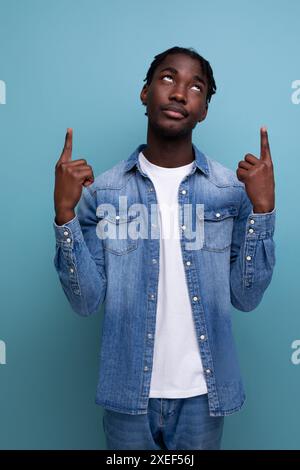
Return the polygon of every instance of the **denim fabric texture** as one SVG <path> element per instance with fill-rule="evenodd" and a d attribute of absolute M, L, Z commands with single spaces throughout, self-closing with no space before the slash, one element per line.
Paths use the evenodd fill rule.
<path fill-rule="evenodd" d="M 103 428 L 105 432 L 107 450 L 126 450 L 130 449 L 141 450 L 216 450 L 220 450 L 224 421 L 224 417 L 210 417 L 207 394 L 197 395 L 197 396 L 179 399 L 150 398 L 148 404 L 148 411 L 146 415 L 130 415 L 105 409 L 103 415 Z"/>
<path fill-rule="evenodd" d="M 150 178 L 141 171 L 137 155 L 147 144 L 140 144 L 130 156 L 95 178 L 92 185 L 84 187 L 74 218 L 61 226 L 53 223 L 56 241 L 54 262 L 63 290 L 74 312 L 86 316 L 96 313 L 104 302 L 104 312 L 96 403 L 109 410 L 135 415 L 147 414 L 153 355 L 160 255 L 159 237 L 98 238 L 97 228 L 103 222 L 112 229 L 128 229 L 138 214 L 120 209 L 120 198 L 126 199 L 128 207 L 141 203 L 145 209 L 144 216 L 151 220 L 151 205 L 157 205 L 155 189 Z M 275 262 L 275 243 L 273 239 L 276 209 L 268 213 L 254 213 L 243 183 L 238 180 L 235 172 L 205 155 L 193 144 L 195 158 L 191 172 L 181 181 L 178 191 L 178 202 L 180 209 L 181 249 L 193 316 L 208 392 L 209 414 L 216 417 L 228 415 L 240 409 L 245 399 L 245 394 L 233 336 L 231 315 L 233 307 L 243 312 L 250 312 L 258 306 L 271 280 Z M 183 209 L 187 203 L 194 209 L 198 203 L 203 205 L 204 244 L 200 249 L 190 249 L 184 228 Z M 104 210 L 106 206 L 116 208 L 115 215 Z M 147 230 L 149 235 L 151 223 Z"/>

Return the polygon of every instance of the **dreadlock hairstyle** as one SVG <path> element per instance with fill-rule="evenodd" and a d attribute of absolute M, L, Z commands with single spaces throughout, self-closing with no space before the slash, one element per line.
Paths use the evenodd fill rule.
<path fill-rule="evenodd" d="M 206 77 L 208 82 L 208 88 L 206 100 L 207 106 L 210 101 L 213 94 L 215 94 L 217 89 L 213 74 L 213 71 L 211 67 L 209 62 L 203 57 L 193 48 L 189 48 L 179 47 L 175 46 L 164 51 L 156 55 L 149 68 L 144 80 L 148 86 L 151 83 L 155 70 L 158 66 L 165 58 L 168 55 L 178 53 L 182 53 L 187 55 L 194 59 L 197 59 L 200 63 L 202 71 Z"/>

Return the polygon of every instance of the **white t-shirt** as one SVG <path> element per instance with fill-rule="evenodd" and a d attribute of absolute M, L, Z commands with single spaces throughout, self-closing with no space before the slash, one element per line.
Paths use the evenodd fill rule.
<path fill-rule="evenodd" d="M 139 160 L 142 171 L 152 180 L 156 192 L 158 207 L 158 217 L 160 228 L 160 259 L 154 351 L 150 390 L 150 397 L 163 398 L 184 398 L 207 393 L 207 389 L 196 334 L 181 252 L 180 239 L 178 205 L 178 189 L 182 179 L 192 170 L 193 162 L 184 166 L 172 168 L 161 167 L 153 164 L 140 151 Z"/>

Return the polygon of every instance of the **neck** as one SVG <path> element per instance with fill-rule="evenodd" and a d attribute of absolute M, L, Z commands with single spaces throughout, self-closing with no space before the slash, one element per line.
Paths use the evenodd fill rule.
<path fill-rule="evenodd" d="M 186 165 L 192 162 L 195 158 L 193 150 L 191 134 L 177 137 L 168 137 L 155 134 L 148 124 L 147 141 L 147 146 L 143 149 L 143 153 L 150 162 L 156 165 L 164 167 L 173 168 Z"/>

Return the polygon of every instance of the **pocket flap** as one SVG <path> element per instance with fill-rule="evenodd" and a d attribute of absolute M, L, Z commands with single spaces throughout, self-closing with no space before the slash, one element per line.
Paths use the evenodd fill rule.
<path fill-rule="evenodd" d="M 225 219 L 229 217 L 233 217 L 237 215 L 238 214 L 238 210 L 236 206 L 226 206 L 226 207 L 215 209 L 217 210 L 209 209 L 204 209 L 204 220 L 216 221 L 220 221 Z"/>
<path fill-rule="evenodd" d="M 104 209 L 100 208 L 97 212 L 97 216 L 110 222 L 116 224 L 128 223 L 137 218 L 139 214 L 118 213 L 114 214 Z"/>

